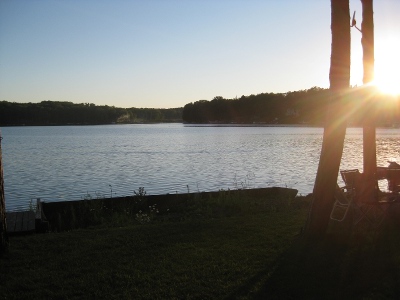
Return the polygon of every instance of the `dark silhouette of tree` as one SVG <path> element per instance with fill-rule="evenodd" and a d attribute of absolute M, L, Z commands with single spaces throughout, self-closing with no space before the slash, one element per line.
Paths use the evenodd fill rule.
<path fill-rule="evenodd" d="M 370 199 L 374 198 L 374 193 L 378 193 L 378 185 L 376 175 L 377 170 L 376 163 L 376 124 L 375 115 L 377 102 L 371 87 L 365 88 L 364 89 L 365 94 L 362 101 L 363 101 L 364 112 L 365 116 L 363 124 L 363 171 L 365 181 L 370 183 L 366 185 L 367 191 L 366 197 Z M 363 84 L 366 86 L 373 81 L 374 75 L 374 34 L 373 11 L 373 0 L 362 0 L 362 24 L 361 29 L 362 37 L 363 59 L 363 66 L 364 70 L 363 77 Z"/>
<path fill-rule="evenodd" d="M 331 56 L 330 79 L 330 99 L 327 111 L 326 124 L 324 128 L 323 142 L 322 146 L 320 159 L 313 192 L 314 197 L 309 217 L 307 232 L 309 238 L 320 238 L 324 236 L 329 222 L 329 217 L 334 201 L 334 197 L 343 149 L 346 130 L 346 121 L 343 109 L 345 101 L 346 95 L 349 95 L 350 71 L 350 25 L 349 0 L 331 0 L 331 21 L 332 41 Z"/>

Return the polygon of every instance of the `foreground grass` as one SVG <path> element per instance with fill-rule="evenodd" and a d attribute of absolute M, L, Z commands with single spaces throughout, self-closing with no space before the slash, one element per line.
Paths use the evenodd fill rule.
<path fill-rule="evenodd" d="M 116 228 L 98 227 L 67 232 L 43 234 L 10 238 L 10 253 L 0 261 L 0 298 L 5 299 L 219 299 L 400 299 L 400 240 L 398 236 L 398 223 L 388 223 L 380 232 L 328 235 L 326 240 L 309 243 L 298 234 L 305 223 L 308 210 L 308 205 L 292 205 L 283 209 L 273 209 L 261 211 L 238 212 L 229 216 L 194 218 L 177 221 L 152 222 L 142 225 L 130 225 Z"/>
<path fill-rule="evenodd" d="M 305 210 L 286 211 L 226 218 L 148 224 L 117 228 L 87 229 L 55 234 L 36 235 L 10 238 L 10 253 L 6 259 L 0 260 L 1 272 L 0 288 L 4 299 L 50 298 L 64 299 L 79 298 L 93 298 L 114 299 L 118 298 L 149 299 L 195 299 L 236 297 L 239 293 L 247 297 L 260 288 L 256 282 L 249 284 L 249 279 L 259 276 L 264 280 L 272 273 L 280 256 L 289 246 L 293 238 L 304 224 Z"/>

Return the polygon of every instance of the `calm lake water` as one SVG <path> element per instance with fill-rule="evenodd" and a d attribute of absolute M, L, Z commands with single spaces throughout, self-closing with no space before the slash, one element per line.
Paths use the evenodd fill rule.
<path fill-rule="evenodd" d="M 141 187 L 145 188 L 147 194 L 160 194 L 202 191 L 214 191 L 225 189 L 270 187 L 275 186 L 296 188 L 304 195 L 312 192 L 321 149 L 323 129 L 306 127 L 246 127 L 198 126 L 179 124 L 154 124 L 148 125 L 63 126 L 59 127 L 2 127 L 2 140 L 6 206 L 7 210 L 19 210 L 27 207 L 31 198 L 41 198 L 45 201 L 79 200 L 90 194 L 91 198 L 102 197 L 131 195 Z M 399 146 L 400 129 L 377 129 L 377 151 L 378 165 L 386 166 L 388 160 L 400 162 Z M 341 169 L 356 168 L 362 169 L 362 129 L 350 127 L 347 131 Z"/>

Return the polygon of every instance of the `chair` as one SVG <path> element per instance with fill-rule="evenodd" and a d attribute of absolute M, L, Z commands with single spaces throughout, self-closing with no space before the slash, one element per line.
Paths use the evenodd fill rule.
<path fill-rule="evenodd" d="M 335 201 L 331 212 L 330 219 L 336 221 L 341 222 L 345 220 L 348 213 L 353 204 L 356 195 L 356 191 L 355 187 L 360 175 L 361 175 L 358 169 L 351 170 L 346 170 L 340 171 L 341 176 L 345 184 L 344 188 L 337 185 L 335 192 Z"/>
<path fill-rule="evenodd" d="M 395 194 L 396 189 L 394 187 L 391 194 L 381 192 L 377 183 L 377 180 L 383 179 L 380 170 L 377 170 L 377 173 L 374 179 L 366 179 L 363 174 L 356 175 L 352 183 L 353 191 L 353 202 L 355 209 L 353 224 L 356 225 L 362 222 L 366 222 L 369 227 L 379 228 L 385 219 L 390 210 L 391 204 L 399 202 L 399 197 Z M 396 175 L 394 170 L 393 174 L 388 168 L 386 171 L 386 178 L 394 180 L 399 178 L 399 169 Z M 340 171 L 344 180 L 346 176 L 346 171 Z"/>
<path fill-rule="evenodd" d="M 331 212 L 330 219 L 336 221 L 341 222 L 345 220 L 349 210 L 352 203 L 353 198 L 349 195 L 348 195 L 344 192 L 344 188 L 341 188 L 337 185 L 335 192 L 335 202 L 333 208 Z"/>
<path fill-rule="evenodd" d="M 340 173 L 345 185 L 343 188 L 347 190 L 347 192 L 351 194 L 353 197 L 356 191 L 356 185 L 360 182 L 361 176 L 361 174 L 358 169 L 352 169 L 350 170 L 340 170 Z"/>
<path fill-rule="evenodd" d="M 344 220 L 348 214 L 350 208 L 352 208 L 353 226 L 365 222 L 370 226 L 377 228 L 382 224 L 392 203 L 399 203 L 400 198 L 391 196 L 389 197 L 381 197 L 381 192 L 378 187 L 376 180 L 370 182 L 365 179 L 362 173 L 361 174 L 357 168 L 352 170 L 341 170 L 340 173 L 345 185 L 344 187 L 338 188 L 335 194 L 335 202 L 331 214 L 331 219 L 340 222 Z M 342 210 L 344 213 L 338 217 L 338 210 Z"/>

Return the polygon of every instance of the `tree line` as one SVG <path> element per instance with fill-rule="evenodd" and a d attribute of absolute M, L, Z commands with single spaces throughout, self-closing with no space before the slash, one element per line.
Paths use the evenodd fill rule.
<path fill-rule="evenodd" d="M 326 106 L 330 100 L 330 90 L 317 87 L 313 87 L 309 89 L 284 93 L 262 93 L 257 95 L 243 96 L 233 99 L 226 99 L 220 96 L 215 97 L 211 101 L 201 100 L 186 104 L 183 109 L 183 113 L 182 118 L 184 122 L 191 123 L 243 123 L 247 124 L 251 123 L 262 124 L 304 124 L 316 126 L 323 126 L 326 118 Z M 374 117 L 378 126 L 389 126 L 400 123 L 399 102 L 399 97 L 389 96 L 382 95 L 375 91 L 371 96 L 366 97 L 371 99 L 366 106 L 365 100 L 366 98 L 365 89 L 355 87 L 348 92 L 343 103 L 343 115 L 348 118 L 348 124 L 352 126 L 361 126 L 365 117 Z"/>
<path fill-rule="evenodd" d="M 112 106 L 100 106 L 90 103 L 75 104 L 70 102 L 43 101 L 39 103 L 21 103 L 2 101 L 0 103 L 0 126 L 36 125 L 92 125 L 103 124 L 126 123 L 142 123 L 165 122 L 182 122 L 182 108 L 161 109 L 149 108 L 119 108 Z"/>
<path fill-rule="evenodd" d="M 226 99 L 220 96 L 216 96 L 211 100 L 201 100 L 187 104 L 182 108 L 159 109 L 153 108 L 119 108 L 112 106 L 100 106 L 89 103 L 76 104 L 69 102 L 43 101 L 39 103 L 19 103 L 4 101 L 0 101 L 0 126 L 37 125 L 77 125 L 120 124 L 170 122 L 201 123 L 276 124 L 299 124 L 317 126 L 323 126 L 325 121 L 326 107 L 330 100 L 330 90 L 325 88 L 313 87 L 309 89 L 283 93 L 264 93 L 232 99 Z M 346 96 L 343 105 L 343 115 L 347 117 L 349 126 L 361 126 L 365 118 L 375 117 L 377 126 L 390 126 L 400 124 L 400 98 L 380 95 L 379 93 L 373 93 L 373 97 L 367 96 L 363 88 L 352 88 Z M 365 98 L 371 98 L 366 105 Z"/>

